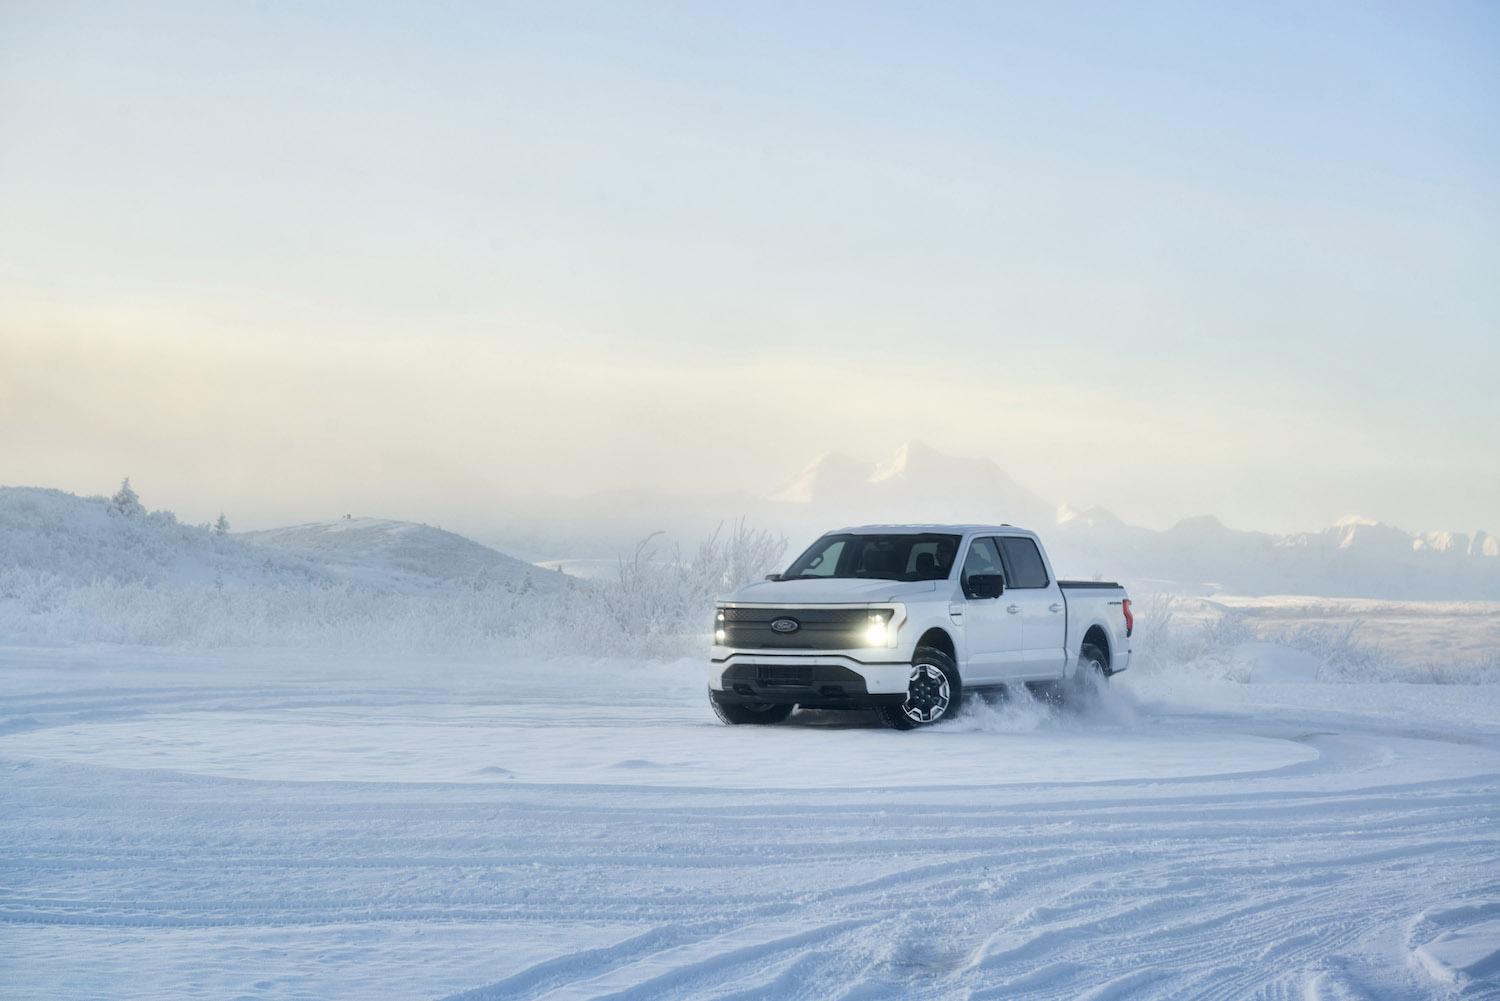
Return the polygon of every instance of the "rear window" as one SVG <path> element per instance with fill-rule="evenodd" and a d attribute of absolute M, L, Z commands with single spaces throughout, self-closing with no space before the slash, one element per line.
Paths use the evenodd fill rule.
<path fill-rule="evenodd" d="M 1045 565 L 1036 543 L 1032 539 L 1021 537 L 1005 537 L 1000 540 L 1002 552 L 1008 571 L 1007 587 L 1023 589 L 1048 587 L 1049 581 Z"/>

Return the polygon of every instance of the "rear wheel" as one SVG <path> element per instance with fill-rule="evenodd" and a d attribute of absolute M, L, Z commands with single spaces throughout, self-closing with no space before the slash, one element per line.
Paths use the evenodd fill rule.
<path fill-rule="evenodd" d="M 961 702 L 962 686 L 956 666 L 950 657 L 941 651 L 928 648 L 919 648 L 914 655 L 906 700 L 898 705 L 884 705 L 878 710 L 882 721 L 888 727 L 905 730 L 932 724 L 955 714 Z"/>
<path fill-rule="evenodd" d="M 710 690 L 709 699 L 715 713 L 723 723 L 732 725 L 747 724 L 770 724 L 782 722 L 788 718 L 794 708 L 794 704 L 752 703 L 723 702 L 714 691 Z"/>
<path fill-rule="evenodd" d="M 1094 644 L 1084 644 L 1081 649 L 1076 671 L 1070 680 L 1067 696 L 1075 700 L 1101 688 L 1107 684 L 1110 675 L 1106 666 L 1107 660 L 1105 654 Z"/>

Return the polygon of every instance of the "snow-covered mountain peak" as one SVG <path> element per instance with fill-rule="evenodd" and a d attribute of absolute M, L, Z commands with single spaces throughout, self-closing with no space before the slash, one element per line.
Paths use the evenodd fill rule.
<path fill-rule="evenodd" d="M 842 453 L 834 452 L 825 452 L 814 459 L 789 483 L 769 496 L 770 500 L 784 503 L 807 504 L 831 490 L 841 492 L 868 481 L 872 475 L 870 465 Z"/>
<path fill-rule="evenodd" d="M 1389 524 L 1365 518 L 1345 517 L 1328 530 L 1336 536 L 1338 547 L 1342 549 L 1362 548 L 1367 549 L 1382 548 L 1394 551 L 1412 549 L 1416 540 L 1410 533 Z"/>
<path fill-rule="evenodd" d="M 1236 533 L 1214 515 L 1199 515 L 1182 519 L 1168 529 L 1169 535 L 1193 538 L 1222 538 Z"/>
<path fill-rule="evenodd" d="M 1412 544 L 1414 550 L 1423 550 L 1467 557 L 1500 557 L 1500 538 L 1481 529 L 1471 534 L 1459 532 L 1443 531 L 1426 532 L 1414 538 Z"/>
<path fill-rule="evenodd" d="M 1124 527 L 1123 521 L 1116 515 L 1104 508 L 1097 506 L 1079 510 L 1065 504 L 1058 508 L 1055 521 L 1058 526 L 1096 529 L 1107 528 L 1111 529 Z"/>
<path fill-rule="evenodd" d="M 1500 557 L 1500 537 L 1483 531 L 1475 532 L 1475 536 L 1471 544 L 1470 555 L 1475 555 L 1493 558 Z"/>
<path fill-rule="evenodd" d="M 806 515 L 828 524 L 946 521 L 1006 522 L 1044 527 L 1054 521 L 1054 507 L 1023 487 L 988 457 L 955 457 L 913 440 L 898 447 L 889 459 L 873 463 L 860 461 L 839 453 L 827 453 L 814 460 L 789 484 L 767 498 L 772 501 L 804 506 Z"/>
<path fill-rule="evenodd" d="M 909 478 L 914 475 L 920 475 L 926 470 L 953 463 L 955 460 L 918 441 L 909 441 L 900 445 L 889 460 L 875 465 L 869 478 L 872 482 Z"/>

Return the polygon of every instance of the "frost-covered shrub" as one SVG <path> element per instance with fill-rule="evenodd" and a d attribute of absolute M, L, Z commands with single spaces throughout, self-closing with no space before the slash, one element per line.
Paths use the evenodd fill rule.
<path fill-rule="evenodd" d="M 594 595 L 614 629 L 652 645 L 673 646 L 690 637 L 707 642 L 710 625 L 711 604 L 715 597 L 764 575 L 774 567 L 786 548 L 784 538 L 750 528 L 741 519 L 727 534 L 722 526 L 700 544 L 690 558 L 674 547 L 668 555 L 657 552 L 658 534 L 641 541 L 630 558 L 620 562 L 615 579 L 595 589 Z"/>
<path fill-rule="evenodd" d="M 1342 628 L 1325 624 L 1306 624 L 1279 631 L 1265 633 L 1266 640 L 1313 656 L 1320 664 L 1320 678 L 1327 680 L 1384 680 L 1393 673 L 1372 651 L 1361 644 L 1357 637 L 1361 622 L 1357 619 Z"/>
<path fill-rule="evenodd" d="M 1426 681 L 1435 684 L 1493 684 L 1500 683 L 1500 653 L 1488 657 L 1469 661 L 1440 662 L 1421 665 L 1417 670 L 1421 676 L 1405 679 Z"/>
<path fill-rule="evenodd" d="M 1226 677 L 1232 675 L 1232 666 L 1227 655 L 1236 645 L 1252 638 L 1241 616 L 1231 610 L 1222 609 L 1210 615 L 1193 617 L 1184 614 L 1184 602 L 1180 596 L 1166 592 L 1154 592 L 1143 595 L 1132 601 L 1135 623 L 1132 639 L 1132 669 L 1144 673 L 1167 673 L 1186 670 L 1203 676 Z"/>

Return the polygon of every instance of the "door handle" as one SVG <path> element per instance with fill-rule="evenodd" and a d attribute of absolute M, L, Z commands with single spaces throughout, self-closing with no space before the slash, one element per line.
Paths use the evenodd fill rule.
<path fill-rule="evenodd" d="M 1021 610 L 1018 605 L 1012 604 L 1007 607 L 1007 612 L 1011 614 L 1015 614 L 1020 612 Z"/>
<path fill-rule="evenodd" d="M 1049 611 L 1056 613 L 1061 611 L 1063 607 L 1060 603 L 1052 603 L 1049 607 Z"/>

